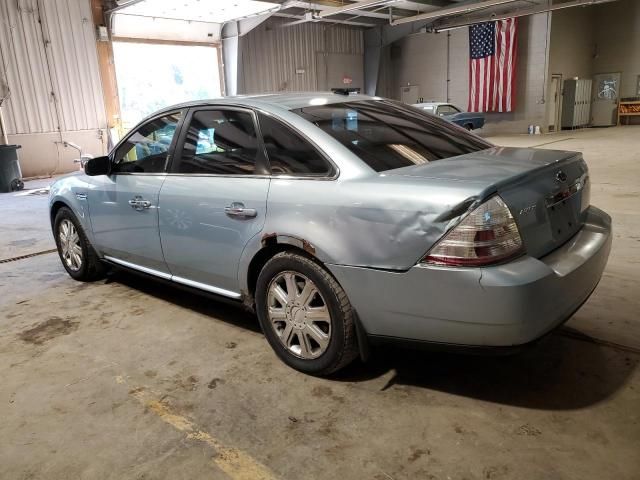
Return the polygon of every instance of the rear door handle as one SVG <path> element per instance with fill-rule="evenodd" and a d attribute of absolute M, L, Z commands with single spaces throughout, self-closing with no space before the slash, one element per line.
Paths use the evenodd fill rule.
<path fill-rule="evenodd" d="M 151 205 L 151 202 L 143 199 L 141 196 L 135 196 L 134 198 L 128 201 L 128 204 L 134 209 L 138 211 L 142 211 L 145 209 L 149 209 Z"/>
<path fill-rule="evenodd" d="M 246 208 L 243 203 L 239 202 L 234 202 L 228 206 L 224 207 L 225 214 L 231 217 L 244 218 L 253 218 L 257 216 L 257 212 L 256 209 L 250 208 Z"/>

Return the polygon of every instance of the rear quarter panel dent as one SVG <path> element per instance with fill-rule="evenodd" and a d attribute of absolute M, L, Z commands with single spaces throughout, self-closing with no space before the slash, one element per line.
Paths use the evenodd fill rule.
<path fill-rule="evenodd" d="M 321 182 L 310 180 L 273 180 L 270 188 L 267 217 L 263 233 L 277 235 L 278 243 L 290 243 L 308 251 L 324 263 L 396 270 L 405 270 L 413 266 L 457 219 L 441 214 L 456 207 L 461 201 L 469 198 L 469 191 L 462 188 L 452 190 L 451 186 L 425 185 L 400 176 L 392 178 L 375 175 L 374 179 L 358 179 L 334 182 Z"/>

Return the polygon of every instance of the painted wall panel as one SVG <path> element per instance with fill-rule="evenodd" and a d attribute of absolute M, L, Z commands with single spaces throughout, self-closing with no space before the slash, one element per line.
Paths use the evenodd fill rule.
<path fill-rule="evenodd" d="M 364 54 L 362 29 L 321 23 L 308 23 L 287 27 L 282 27 L 289 19 L 271 18 L 241 38 L 240 51 L 242 68 L 239 83 L 239 93 L 254 93 L 284 91 L 313 91 L 318 89 L 317 78 L 317 64 L 316 57 L 318 53 Z"/>
<path fill-rule="evenodd" d="M 592 73 L 602 73 L 621 72 L 621 79 L 619 93 L 621 98 L 639 96 L 638 85 L 638 76 L 640 76 L 640 2 L 636 0 L 621 0 L 616 2 L 599 5 L 590 8 L 594 9 L 595 24 L 594 55 Z"/>
<path fill-rule="evenodd" d="M 392 69 L 396 72 L 395 81 L 392 87 L 393 97 L 400 99 L 400 88 L 411 85 L 419 86 L 419 96 L 423 97 L 425 102 L 434 101 L 447 101 L 447 33 L 420 33 L 408 36 L 398 41 L 391 47 L 392 57 Z"/>

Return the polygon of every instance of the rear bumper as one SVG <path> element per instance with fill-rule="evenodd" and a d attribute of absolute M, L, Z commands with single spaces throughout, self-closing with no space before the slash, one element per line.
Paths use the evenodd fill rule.
<path fill-rule="evenodd" d="M 508 347 L 529 343 L 565 322 L 589 297 L 599 282 L 607 261 L 611 245 L 611 219 L 605 212 L 590 206 L 585 226 L 564 245 L 541 259 L 525 256 L 507 264 L 485 268 L 452 268 L 432 266 L 416 266 L 405 272 L 398 273 L 373 269 L 332 265 L 328 266 L 345 290 L 368 335 L 463 346 L 492 347 Z"/>

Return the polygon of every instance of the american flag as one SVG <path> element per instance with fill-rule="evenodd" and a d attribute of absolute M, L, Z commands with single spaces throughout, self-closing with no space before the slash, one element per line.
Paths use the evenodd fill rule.
<path fill-rule="evenodd" d="M 470 57 L 469 80 L 469 112 L 511 112 L 515 106 L 515 76 L 517 52 L 517 18 L 506 19 L 469 26 Z"/>

